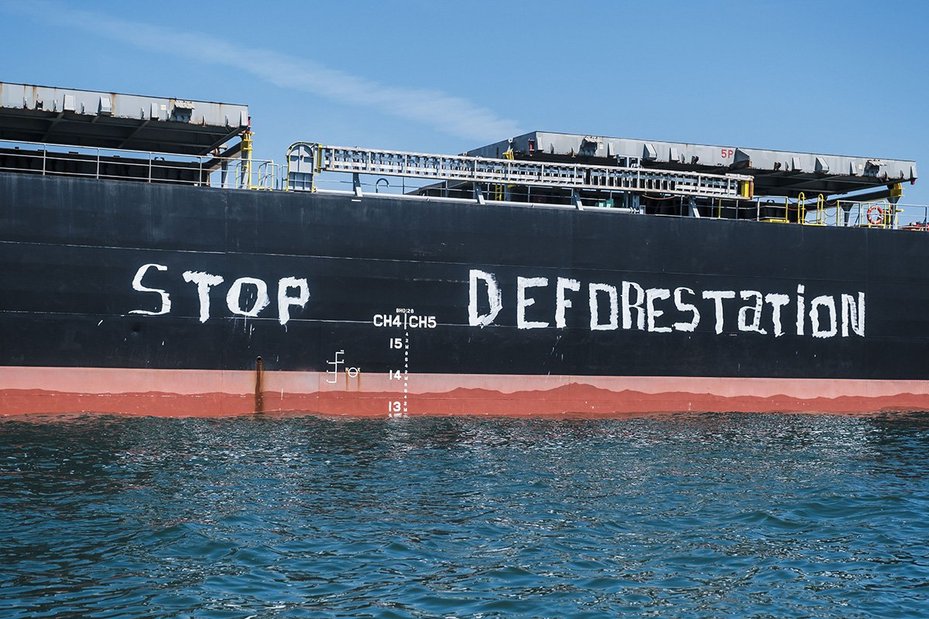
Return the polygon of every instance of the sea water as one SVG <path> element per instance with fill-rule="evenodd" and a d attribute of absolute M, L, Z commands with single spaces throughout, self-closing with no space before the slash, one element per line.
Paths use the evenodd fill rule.
<path fill-rule="evenodd" d="M 929 615 L 929 416 L 914 413 L 875 417 L 726 414 L 680 414 L 607 420 L 535 420 L 424 418 L 368 421 L 261 416 L 221 420 L 89 417 L 0 421 L 0 617 L 600 617 L 617 615 L 672 617 L 899 617 Z"/>

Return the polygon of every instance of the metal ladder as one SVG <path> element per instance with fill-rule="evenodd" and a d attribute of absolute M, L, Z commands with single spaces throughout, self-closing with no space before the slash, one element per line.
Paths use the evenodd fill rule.
<path fill-rule="evenodd" d="M 359 191 L 358 175 L 398 176 L 423 179 L 526 186 L 565 188 L 575 190 L 616 191 L 639 193 L 655 193 L 719 198 L 748 199 L 752 197 L 752 176 L 731 174 L 713 174 L 632 167 L 585 165 L 433 154 L 350 147 L 331 146 L 298 141 L 288 149 L 288 188 L 297 191 L 315 191 L 314 175 L 323 172 L 341 172 L 355 175 L 356 191 Z"/>

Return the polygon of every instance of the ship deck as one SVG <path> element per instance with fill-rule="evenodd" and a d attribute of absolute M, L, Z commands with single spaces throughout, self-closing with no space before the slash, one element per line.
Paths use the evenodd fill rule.
<path fill-rule="evenodd" d="M 787 224 L 929 229 L 929 207 L 902 203 L 903 184 L 917 181 L 916 163 L 910 160 L 797 152 L 726 145 L 709 145 L 536 131 L 480 147 L 458 156 L 329 146 L 298 141 L 285 153 L 285 164 L 252 158 L 248 108 L 244 105 L 7 83 L 0 83 L 0 171 L 246 190 L 332 192 L 359 200 L 398 195 L 409 200 L 447 200 L 491 204 L 606 210 L 647 215 L 745 220 Z"/>

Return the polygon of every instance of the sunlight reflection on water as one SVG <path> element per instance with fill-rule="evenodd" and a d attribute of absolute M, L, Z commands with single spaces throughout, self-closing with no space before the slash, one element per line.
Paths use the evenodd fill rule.
<path fill-rule="evenodd" d="M 50 617 L 68 615 L 217 617 L 374 616 L 601 616 L 622 613 L 669 616 L 753 615 L 838 617 L 920 614 L 929 598 L 929 457 L 929 414 L 885 417 L 681 414 L 624 419 L 583 421 L 424 418 L 384 421 L 339 421 L 314 418 L 158 419 L 99 417 L 0 421 L 0 614 L 5 617 Z"/>

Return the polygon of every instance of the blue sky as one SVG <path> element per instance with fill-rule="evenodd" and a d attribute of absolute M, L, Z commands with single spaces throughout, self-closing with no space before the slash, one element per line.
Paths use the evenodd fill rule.
<path fill-rule="evenodd" d="M 288 144 L 298 140 L 453 153 L 535 129 L 663 140 L 910 159 L 929 175 L 929 36 L 929 4 L 920 2 L 827 1 L 819 2 L 605 2 L 505 1 L 287 2 L 31 2 L 0 0 L 0 80 L 249 104 L 256 136 L 256 156 L 281 160 Z M 907 190 L 903 202 L 929 204 L 929 176 Z"/>

